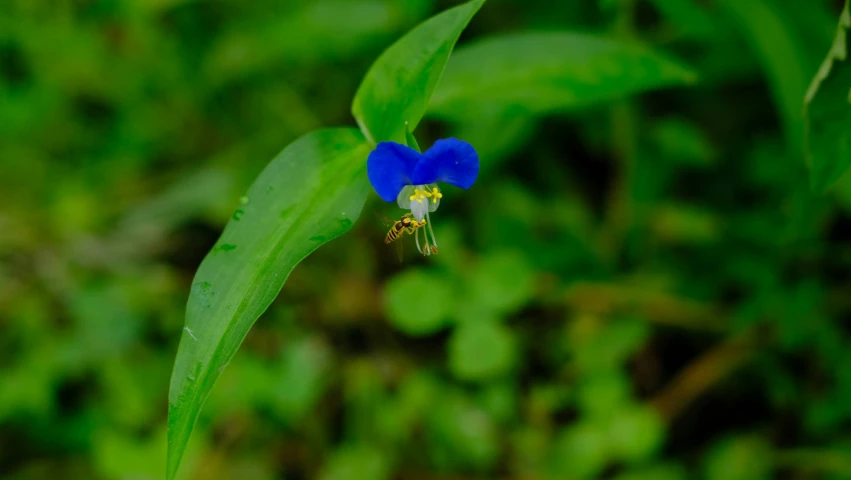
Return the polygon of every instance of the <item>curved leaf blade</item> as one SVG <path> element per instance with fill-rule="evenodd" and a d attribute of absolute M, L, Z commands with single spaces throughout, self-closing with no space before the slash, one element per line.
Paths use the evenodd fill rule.
<path fill-rule="evenodd" d="M 389 140 L 405 142 L 405 122 L 409 122 L 409 128 L 413 131 L 423 116 L 433 91 L 438 82 L 454 46 L 463 30 L 485 1 L 474 0 L 445 11 L 423 22 L 387 49 L 372 65 L 358 89 L 352 105 L 352 114 L 367 138 L 374 142 Z"/>
<path fill-rule="evenodd" d="M 306 134 L 284 149 L 260 174 L 225 229 L 216 245 L 203 260 L 195 276 L 187 305 L 186 320 L 172 374 L 169 395 L 167 477 L 173 478 L 201 408 L 221 372 L 236 352 L 250 328 L 279 293 L 292 269 L 319 246 L 349 230 L 360 214 L 369 188 L 365 173 L 365 160 L 371 147 L 357 130 L 350 128 L 320 130 Z"/>
<path fill-rule="evenodd" d="M 532 113 L 543 113 L 601 102 L 651 89 L 693 82 L 696 77 L 692 72 L 665 56 L 647 48 L 590 34 L 563 32 L 532 33 L 528 32 L 494 37 L 458 49 L 448 63 L 442 79 L 431 100 L 430 112 L 445 119 L 461 121 L 472 120 L 495 110 L 520 107 Z"/>
<path fill-rule="evenodd" d="M 805 98 L 805 125 L 807 162 L 810 168 L 812 190 L 823 192 L 835 183 L 851 166 L 851 61 L 848 57 L 851 41 L 847 31 L 851 26 L 851 2 L 847 1 L 841 14 L 834 43 L 822 65 L 813 79 Z"/>
<path fill-rule="evenodd" d="M 788 20 L 773 0 L 718 0 L 717 7 L 733 20 L 755 56 L 767 81 L 775 107 L 781 121 L 790 153 L 801 155 L 803 146 L 802 132 L 804 123 L 801 106 L 801 99 L 806 90 L 810 68 L 810 60 L 806 54 L 805 43 L 792 22 Z"/>

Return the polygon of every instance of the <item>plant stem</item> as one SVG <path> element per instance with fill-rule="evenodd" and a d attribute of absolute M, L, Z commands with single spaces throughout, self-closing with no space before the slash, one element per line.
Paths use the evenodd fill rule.
<path fill-rule="evenodd" d="M 623 249 L 625 238 L 631 229 L 634 215 L 633 194 L 632 190 L 638 153 L 638 143 L 634 103 L 631 99 L 625 98 L 614 103 L 610 115 L 612 156 L 618 164 L 609 197 L 603 228 L 603 238 L 604 252 L 610 263 L 615 264 L 619 252 Z M 627 40 L 635 36 L 633 25 L 635 4 L 635 0 L 618 0 L 618 12 L 613 29 L 617 37 Z"/>
<path fill-rule="evenodd" d="M 700 356 L 684 368 L 670 383 L 666 388 L 652 399 L 650 404 L 669 422 L 681 413 L 689 405 L 714 385 L 725 378 L 758 351 L 757 345 L 760 341 L 760 333 L 754 328 L 742 334 L 728 338 Z"/>

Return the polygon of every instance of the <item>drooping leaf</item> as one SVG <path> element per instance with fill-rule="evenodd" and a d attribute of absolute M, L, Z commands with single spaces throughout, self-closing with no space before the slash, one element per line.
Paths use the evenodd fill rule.
<path fill-rule="evenodd" d="M 168 446 L 167 470 L 169 479 L 174 477 L 185 447 L 203 404 L 221 372 L 234 355 L 250 328 L 278 294 L 295 265 L 321 245 L 349 230 L 360 214 L 368 189 L 365 173 L 365 160 L 370 147 L 358 130 L 341 128 L 321 130 L 305 135 L 284 149 L 262 172 L 241 202 L 216 245 L 208 254 L 196 273 L 187 306 L 185 326 L 176 357 L 169 393 Z"/>
<path fill-rule="evenodd" d="M 375 61 L 362 82 L 355 96 L 352 107 L 352 113 L 367 138 L 375 142 L 391 140 L 403 143 L 405 138 L 405 122 L 409 123 L 411 131 L 415 129 L 425 111 L 432 93 L 439 80 L 447 61 L 458 38 L 473 16 L 483 4 L 485 0 L 474 0 L 436 15 L 415 28 L 391 46 Z"/>
<path fill-rule="evenodd" d="M 453 120 L 474 120 L 483 112 L 496 107 L 521 107 L 531 112 L 540 113 L 585 105 L 647 90 L 694 81 L 695 75 L 687 69 L 665 56 L 647 48 L 587 34 L 563 32 L 519 33 L 490 38 L 457 50 L 448 64 L 444 75 L 432 98 L 430 111 L 441 117 Z"/>
<path fill-rule="evenodd" d="M 826 58 L 812 81 L 805 99 L 805 109 L 807 161 L 810 167 L 811 183 L 814 190 L 823 191 L 837 181 L 851 165 L 851 62 L 848 57 L 851 39 L 848 35 L 848 30 L 851 26 L 851 12 L 847 1 L 841 14 L 834 42 Z"/>

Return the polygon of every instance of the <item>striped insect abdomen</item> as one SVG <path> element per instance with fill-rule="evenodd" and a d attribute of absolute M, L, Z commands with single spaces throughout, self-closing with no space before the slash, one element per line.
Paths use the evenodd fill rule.
<path fill-rule="evenodd" d="M 385 243 L 388 244 L 397 239 L 400 234 L 404 228 L 401 222 L 396 222 L 390 230 L 387 235 L 385 239 Z"/>

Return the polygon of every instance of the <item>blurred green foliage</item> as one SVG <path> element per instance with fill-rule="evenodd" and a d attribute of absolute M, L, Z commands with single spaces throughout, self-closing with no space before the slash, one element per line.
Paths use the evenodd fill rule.
<path fill-rule="evenodd" d="M 654 0 L 583 2 L 489 0 L 463 35 L 455 59 L 488 45 L 492 35 L 558 31 L 609 39 L 692 68 L 697 83 L 588 105 L 553 99 L 552 107 L 484 89 L 462 99 L 476 104 L 440 103 L 415 132 L 423 148 L 451 134 L 474 143 L 482 157 L 482 176 L 470 191 L 448 190 L 434 223 L 441 254 L 423 261 L 408 244 L 404 264 L 383 244 L 384 229 L 369 212 L 397 216 L 398 208 L 372 199 L 356 229 L 319 250 L 296 268 L 281 295 L 250 332 L 205 405 L 178 477 L 196 479 L 348 479 L 613 478 L 621 480 L 851 478 L 851 374 L 850 301 L 851 178 L 842 178 L 826 197 L 811 193 L 803 158 L 805 88 L 832 44 L 842 3 L 829 0 Z M 154 479 L 165 475 L 167 389 L 192 277 L 255 176 L 287 143 L 319 126 L 352 125 L 349 102 L 372 60 L 411 27 L 455 2 L 432 0 L 309 0 L 266 2 L 168 0 L 39 2 L 4 0 L 0 13 L 0 479 Z M 558 68 L 558 50 L 542 53 L 542 68 Z M 577 77 L 551 70 L 555 86 Z"/>
<path fill-rule="evenodd" d="M 833 185 L 851 165 L 851 150 L 848 146 L 851 141 L 848 136 L 849 116 L 848 104 L 851 100 L 848 84 L 851 78 L 847 55 L 851 39 L 848 38 L 847 31 L 851 26 L 851 5 L 846 1 L 845 7 L 841 13 L 835 39 L 823 63 L 816 74 L 807 92 L 805 100 L 805 113 L 808 154 L 807 158 L 811 171 L 811 182 L 815 190 L 821 191 Z M 848 102 L 841 101 L 844 95 Z"/>

